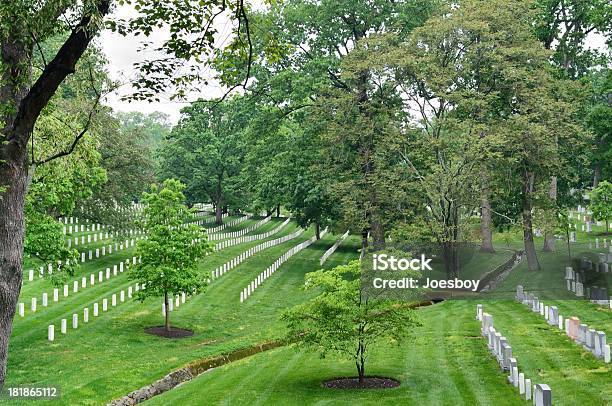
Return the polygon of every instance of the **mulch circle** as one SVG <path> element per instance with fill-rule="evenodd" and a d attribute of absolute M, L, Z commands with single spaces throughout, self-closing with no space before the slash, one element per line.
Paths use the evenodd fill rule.
<path fill-rule="evenodd" d="M 161 337 L 175 339 L 188 337 L 193 336 L 194 332 L 192 330 L 184 329 L 173 327 L 170 328 L 170 331 L 166 331 L 165 326 L 155 326 L 153 327 L 145 328 L 145 332 L 149 334 L 155 335 Z"/>
<path fill-rule="evenodd" d="M 364 383 L 360 385 L 358 377 L 345 377 L 341 378 L 337 378 L 326 381 L 322 383 L 322 387 L 337 389 L 383 389 L 392 388 L 400 386 L 400 382 L 392 378 L 378 377 L 365 377 Z"/>

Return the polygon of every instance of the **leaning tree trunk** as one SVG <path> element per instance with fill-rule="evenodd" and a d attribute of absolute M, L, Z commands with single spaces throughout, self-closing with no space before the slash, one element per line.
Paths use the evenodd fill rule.
<path fill-rule="evenodd" d="M 532 194 L 534 186 L 535 177 L 533 173 L 526 171 L 525 173 L 523 189 L 523 208 L 522 212 L 524 237 L 524 245 L 528 266 L 528 270 L 533 271 L 538 271 L 540 267 L 537 256 L 534 241 L 533 232 L 532 209 Z"/>
<path fill-rule="evenodd" d="M 24 203 L 29 179 L 34 173 L 28 173 L 27 165 L 27 149 L 34 126 L 40 114 L 65 78 L 75 71 L 76 65 L 88 46 L 93 37 L 90 27 L 93 16 L 89 12 L 83 15 L 55 55 L 46 65 L 40 75 L 31 86 L 32 47 L 25 44 L 31 42 L 29 37 L 21 33 L 25 31 L 20 25 L 16 30 L 10 21 L 0 37 L 0 106 L 0 123 L 2 121 L 0 149 L 0 185 L 3 189 L 0 193 L 0 391 L 5 383 L 8 344 L 12 329 L 12 321 L 22 282 L 22 266 L 23 244 L 25 230 L 24 215 Z M 109 12 L 110 0 L 101 0 L 96 3 L 97 10 L 102 18 Z"/>
<path fill-rule="evenodd" d="M 555 252 L 555 242 L 554 231 L 550 228 L 557 224 L 548 224 L 545 231 L 544 240 L 543 251 L 548 252 Z M 557 194 L 557 177 L 552 175 L 549 190 L 549 197 L 553 204 L 556 204 Z M 552 221 L 556 223 L 557 218 L 553 218 Z"/>
<path fill-rule="evenodd" d="M 480 252 L 494 253 L 492 230 L 491 203 L 490 202 L 490 191 L 488 175 L 485 171 L 487 169 L 483 169 L 482 180 L 481 210 L 481 243 Z"/>
<path fill-rule="evenodd" d="M 6 363 L 10 336 L 12 329 L 12 322 L 20 292 L 22 280 L 22 262 L 23 244 L 25 224 L 23 211 L 27 180 L 27 174 L 25 166 L 25 158 L 14 160 L 4 156 L 0 171 L 0 176 L 2 180 L 2 186 L 7 189 L 0 195 L 0 391 L 3 386 L 6 374 Z"/>
<path fill-rule="evenodd" d="M 27 160 L 27 140 L 33 128 L 34 121 L 19 118 L 19 107 L 28 94 L 29 89 L 25 86 L 29 81 L 31 70 L 26 62 L 31 52 L 31 48 L 9 34 L 0 44 L 1 57 L 0 64 L 1 71 L 0 84 L 0 120 L 1 126 L 0 159 L 0 361 L 0 392 L 5 382 L 9 342 L 12 330 L 12 323 L 22 283 L 22 266 L 23 244 L 25 230 L 24 213 L 24 204 L 28 181 Z M 26 81 L 19 73 L 25 72 Z"/>

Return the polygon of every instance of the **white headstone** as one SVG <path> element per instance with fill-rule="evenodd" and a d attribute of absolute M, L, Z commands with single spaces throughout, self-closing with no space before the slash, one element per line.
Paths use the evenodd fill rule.
<path fill-rule="evenodd" d="M 66 334 L 67 328 L 67 319 L 61 319 L 61 332 L 62 334 Z"/>
<path fill-rule="evenodd" d="M 552 393 L 549 386 L 545 384 L 536 384 L 535 389 L 534 398 L 536 406 L 552 406 Z"/>
<path fill-rule="evenodd" d="M 525 379 L 525 399 L 527 400 L 531 400 L 532 398 L 532 390 L 531 379 Z"/>
<path fill-rule="evenodd" d="M 54 325 L 49 325 L 48 328 L 48 341 L 54 341 Z"/>

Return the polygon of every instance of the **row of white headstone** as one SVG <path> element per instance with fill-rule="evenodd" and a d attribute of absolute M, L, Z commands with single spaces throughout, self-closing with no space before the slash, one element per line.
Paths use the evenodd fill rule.
<path fill-rule="evenodd" d="M 120 232 L 116 231 L 106 232 L 97 232 L 93 234 L 84 235 L 72 237 L 68 238 L 67 243 L 69 248 L 73 246 L 82 245 L 100 242 L 113 238 L 116 238 L 120 235 L 124 235 L 129 238 L 138 235 L 142 235 L 144 234 L 143 230 L 139 229 L 130 229 Z"/>
<path fill-rule="evenodd" d="M 120 303 L 126 302 L 126 297 L 131 299 L 134 291 L 144 290 L 146 286 L 143 284 L 136 283 L 133 290 L 132 286 L 129 286 L 126 295 L 126 290 L 122 290 L 117 293 L 112 293 L 110 301 L 110 306 L 115 307 Z M 48 326 L 48 341 L 55 341 L 55 325 L 53 324 Z M 79 313 L 73 313 L 72 318 L 72 328 L 77 330 L 79 322 Z M 92 305 L 93 317 L 98 317 L 100 313 L 100 304 L 97 302 Z M 63 335 L 67 333 L 67 319 L 61 319 L 60 324 L 60 331 Z M 101 311 L 105 312 L 109 310 L 109 299 L 103 298 L 101 305 Z M 85 307 L 82 312 L 83 314 L 83 323 L 89 323 L 89 307 Z"/>
<path fill-rule="evenodd" d="M 94 250 L 88 250 L 88 257 L 85 252 L 81 252 L 81 263 L 85 262 L 87 259 L 92 260 L 108 254 L 112 254 L 113 250 L 112 244 L 107 247 L 103 245 L 102 249 L 98 248 Z M 123 242 L 115 242 L 114 246 L 114 250 L 118 251 L 130 248 L 135 246 L 135 242 L 147 237 L 143 236 L 130 239 L 127 239 Z M 93 257 L 95 253 L 95 258 Z"/>
<path fill-rule="evenodd" d="M 343 241 L 347 238 L 349 234 L 349 230 L 347 230 L 340 238 L 339 240 L 335 242 L 333 246 L 328 249 L 322 256 L 320 259 L 320 265 L 322 266 L 325 262 L 335 251 Z"/>
<path fill-rule="evenodd" d="M 90 260 L 113 253 L 113 251 L 118 251 L 126 249 L 135 245 L 135 241 L 145 237 L 136 237 L 136 238 L 119 243 L 115 242 L 113 250 L 113 244 L 110 244 L 101 248 L 97 248 L 94 250 L 89 250 L 88 255 L 84 252 L 80 252 L 80 262 L 82 263 L 86 262 L 87 258 Z M 51 263 L 47 264 L 46 268 L 48 274 L 53 274 L 54 270 L 59 271 L 63 265 L 63 261 L 59 260 L 56 266 L 55 269 Z M 35 271 L 31 268 L 28 272 L 28 276 L 27 281 L 32 282 L 35 278 Z M 45 266 L 40 266 L 38 274 L 39 278 L 44 277 Z M 70 260 L 66 260 L 66 265 L 70 265 Z M 21 283 L 25 283 L 25 277 Z"/>
<path fill-rule="evenodd" d="M 78 224 L 79 222 L 79 218 L 77 217 L 72 216 L 70 217 L 61 217 L 57 220 L 61 223 L 62 222 L 65 224 Z"/>
<path fill-rule="evenodd" d="M 533 312 L 538 313 L 543 316 L 549 325 L 557 327 L 560 330 L 565 331 L 566 335 L 580 345 L 586 350 L 590 352 L 597 358 L 601 359 L 606 363 L 610 363 L 610 346 L 607 341 L 605 332 L 593 329 L 589 329 L 588 325 L 580 323 L 580 319 L 574 316 L 565 319 L 559 312 L 557 306 L 547 306 L 532 294 L 525 292 L 522 286 L 518 284 L 516 292 L 516 300 L 531 308 Z"/>
<path fill-rule="evenodd" d="M 217 268 L 212 273 L 212 278 L 214 279 L 218 278 L 235 267 L 248 258 L 263 250 L 280 244 L 297 237 L 302 234 L 304 230 L 300 228 L 293 233 L 273 240 L 267 241 L 251 248 L 248 250 Z"/>
<path fill-rule="evenodd" d="M 212 210 L 213 206 L 212 204 L 208 203 L 194 203 L 193 206 L 193 208 L 199 211 L 208 211 Z"/>
<path fill-rule="evenodd" d="M 106 225 L 102 225 L 98 223 L 94 224 L 82 224 L 68 225 L 63 227 L 63 235 L 81 232 L 92 232 L 99 231 L 102 229 L 106 229 Z"/>
<path fill-rule="evenodd" d="M 279 232 L 290 222 L 290 218 L 287 218 L 284 222 L 272 230 L 264 233 L 246 236 L 241 237 L 233 239 L 229 239 L 216 244 L 213 251 L 218 251 L 241 243 L 250 242 L 258 240 L 265 239 Z"/>
<path fill-rule="evenodd" d="M 285 262 L 294 255 L 309 246 L 316 241 L 317 236 L 314 236 L 292 248 L 285 253 L 264 271 L 259 274 L 251 283 L 240 292 L 240 302 L 243 302 L 268 278 Z M 322 238 L 327 232 L 327 228 L 319 234 Z"/>
<path fill-rule="evenodd" d="M 70 287 L 72 284 L 72 293 L 77 293 L 88 286 L 94 286 L 96 282 L 96 273 L 91 273 L 88 277 L 84 276 L 79 280 L 75 280 L 70 283 L 63 286 L 63 297 L 68 297 L 71 291 Z M 130 260 L 129 258 L 117 264 L 113 265 L 112 272 L 110 267 L 106 267 L 106 272 L 100 271 L 98 272 L 97 277 L 98 283 L 108 280 L 113 276 L 117 276 L 119 274 L 124 272 L 124 265 L 135 264 L 141 260 L 135 256 Z M 50 303 L 48 293 L 44 292 L 42 295 L 41 303 L 43 307 L 48 307 Z M 25 303 L 22 302 L 18 304 L 18 312 L 21 317 L 25 317 Z M 60 294 L 59 288 L 53 288 L 53 302 L 59 302 Z M 36 297 L 31 298 L 31 311 L 36 313 L 38 301 Z"/>
<path fill-rule="evenodd" d="M 525 377 L 525 374 L 519 371 L 517 359 L 512 355 L 512 348 L 508 342 L 507 338 L 494 328 L 492 315 L 483 311 L 483 305 L 478 303 L 476 313 L 476 319 L 481 321 L 481 333 L 488 341 L 488 348 L 495 357 L 503 371 L 509 371 L 508 381 L 519 390 L 519 394 L 527 400 L 533 399 L 533 404 L 537 406 L 552 406 L 552 392 L 549 386 L 545 384 L 532 384 L 531 379 Z"/>
<path fill-rule="evenodd" d="M 609 248 L 607 239 L 603 238 L 603 242 L 604 243 L 600 242 L 599 238 L 596 238 L 595 240 L 594 249 Z M 589 249 L 593 249 L 593 243 L 591 242 L 589 242 Z M 612 243 L 611 241 L 610 249 L 612 249 Z"/>
<path fill-rule="evenodd" d="M 237 231 L 226 233 L 220 233 L 212 234 L 208 230 L 208 238 L 210 241 L 214 240 L 218 240 L 235 238 L 240 237 L 257 229 L 265 224 L 271 220 L 271 215 L 259 221 L 253 225 Z"/>
<path fill-rule="evenodd" d="M 206 230 L 209 235 L 223 230 L 226 228 L 234 226 L 239 224 L 251 218 L 253 214 L 248 214 L 246 215 L 238 218 L 224 224 Z"/>
<path fill-rule="evenodd" d="M 186 301 L 186 296 L 185 292 L 183 292 L 179 295 L 178 293 L 174 298 L 175 299 L 170 299 L 168 302 L 168 307 L 170 312 L 172 312 L 176 306 L 177 309 L 179 307 L 182 302 L 183 305 Z M 164 316 L 165 318 L 166 312 L 166 307 L 165 303 L 162 303 L 162 316 Z"/>

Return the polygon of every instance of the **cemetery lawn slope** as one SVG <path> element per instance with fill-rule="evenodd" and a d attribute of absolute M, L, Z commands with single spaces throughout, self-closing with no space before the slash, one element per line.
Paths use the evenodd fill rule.
<path fill-rule="evenodd" d="M 154 398 L 145 403 L 155 405 L 177 404 L 195 405 L 205 398 L 208 404 L 243 404 L 266 405 L 289 404 L 321 404 L 331 402 L 337 404 L 476 405 L 518 405 L 525 404 L 489 352 L 485 341 L 480 334 L 480 323 L 474 319 L 476 303 L 470 300 L 445 302 L 418 310 L 424 325 L 415 332 L 414 342 L 375 349 L 366 368 L 366 375 L 391 377 L 402 382 L 399 388 L 380 390 L 338 390 L 322 388 L 321 382 L 335 377 L 355 375 L 353 363 L 345 360 L 321 359 L 315 354 L 297 352 L 289 348 L 273 350 L 214 369 L 179 387 Z M 543 323 L 541 317 L 523 309 L 523 305 L 507 301 L 484 303 L 485 311 L 492 313 L 497 327 L 507 336 L 522 369 L 536 383 L 547 383 L 552 388 L 554 405 L 588 404 L 593 406 L 612 403 L 611 368 L 584 351 L 559 332 Z"/>

